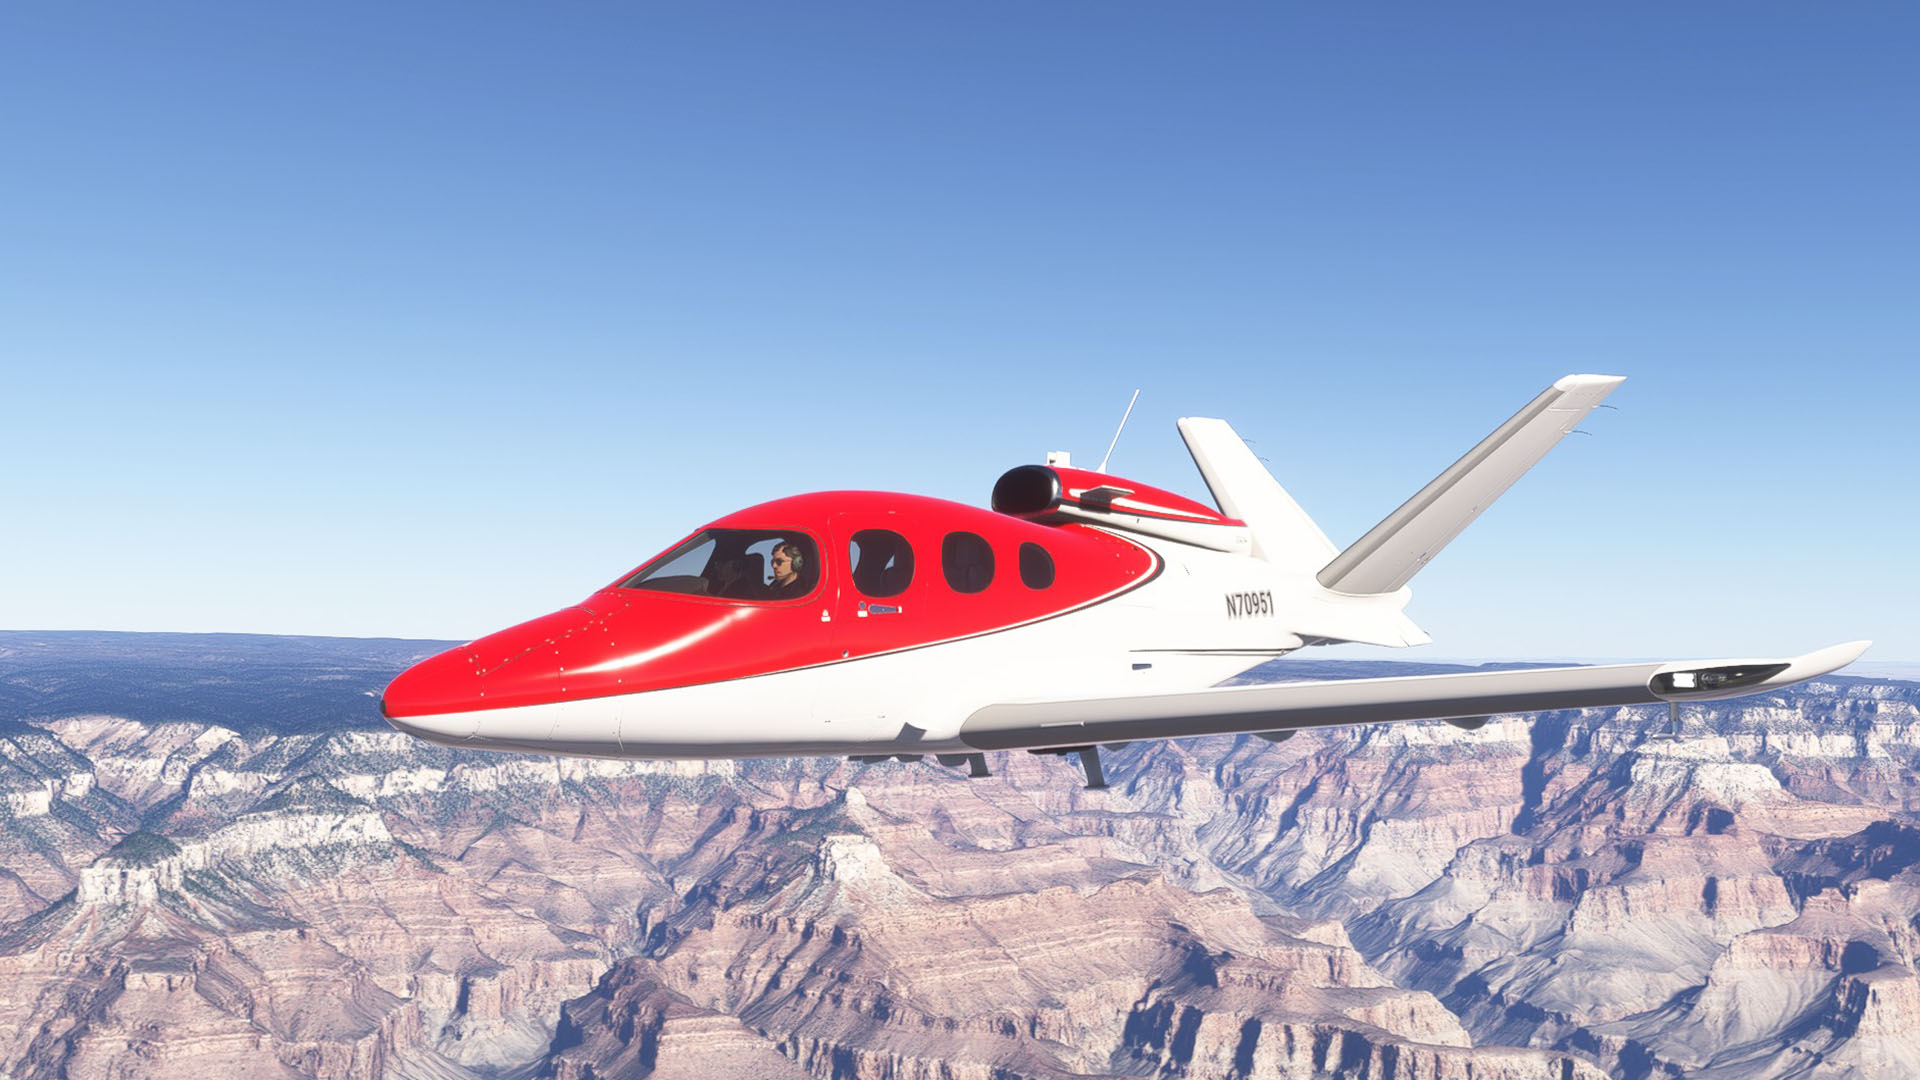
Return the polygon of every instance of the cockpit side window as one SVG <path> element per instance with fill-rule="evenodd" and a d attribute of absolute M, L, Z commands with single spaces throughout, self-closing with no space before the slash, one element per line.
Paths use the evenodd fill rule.
<path fill-rule="evenodd" d="M 913 550 L 907 540 L 899 533 L 884 529 L 866 529 L 853 533 L 849 545 L 849 562 L 854 586 L 865 596 L 879 598 L 897 596 L 906 590 L 912 581 L 914 568 Z"/>
<path fill-rule="evenodd" d="M 706 529 L 648 563 L 618 585 L 625 588 L 750 601 L 773 601 L 801 598 L 813 592 L 820 579 L 821 566 L 817 544 L 807 534 L 794 530 Z"/>

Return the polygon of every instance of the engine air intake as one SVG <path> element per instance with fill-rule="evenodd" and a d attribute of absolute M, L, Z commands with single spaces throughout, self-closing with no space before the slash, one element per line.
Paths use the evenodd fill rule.
<path fill-rule="evenodd" d="M 1001 476 L 994 486 L 990 505 L 994 511 L 1019 517 L 1036 516 L 1055 509 L 1060 503 L 1062 490 L 1059 476 L 1051 466 L 1025 465 L 1013 468 Z"/>

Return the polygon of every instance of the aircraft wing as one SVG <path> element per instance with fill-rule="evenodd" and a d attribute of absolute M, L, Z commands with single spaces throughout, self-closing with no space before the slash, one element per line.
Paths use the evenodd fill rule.
<path fill-rule="evenodd" d="M 959 740 L 978 750 L 1070 748 L 1138 740 L 1281 731 L 1310 727 L 1422 719 L 1450 719 L 1551 710 L 1725 698 L 1757 693 L 1813 678 L 1852 663 L 1871 643 L 1862 641 L 1833 646 L 1794 658 L 1656 662 L 1598 666 L 1544 668 L 1244 686 L 1126 697 L 1028 701 L 989 705 L 972 713 L 961 726 Z"/>

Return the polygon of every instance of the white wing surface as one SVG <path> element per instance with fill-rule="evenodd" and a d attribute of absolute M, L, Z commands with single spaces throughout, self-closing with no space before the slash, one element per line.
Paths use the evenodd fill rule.
<path fill-rule="evenodd" d="M 1131 697 L 1020 702 L 991 705 L 977 710 L 962 725 L 958 738 L 977 750 L 1068 748 L 1138 740 L 1294 730 L 1298 728 L 1421 719 L 1449 719 L 1549 710 L 1727 698 L 1762 692 L 1822 675 L 1853 662 L 1871 643 L 1863 641 L 1837 645 L 1795 658 L 1659 662 L 1598 666 L 1526 669 L 1235 687 Z"/>

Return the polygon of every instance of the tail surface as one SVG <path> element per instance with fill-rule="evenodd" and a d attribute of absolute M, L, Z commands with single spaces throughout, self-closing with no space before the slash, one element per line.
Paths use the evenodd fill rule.
<path fill-rule="evenodd" d="M 1318 582 L 1328 590 L 1349 594 L 1388 594 L 1401 588 L 1441 550 L 1622 382 L 1623 377 L 1579 374 L 1562 377 L 1317 573 Z"/>
<path fill-rule="evenodd" d="M 1327 564 L 1338 550 L 1306 513 L 1281 486 L 1225 420 L 1207 418 L 1181 418 L 1178 429 L 1221 512 L 1246 523 L 1253 538 L 1253 556 L 1282 567 L 1311 574 Z"/>

